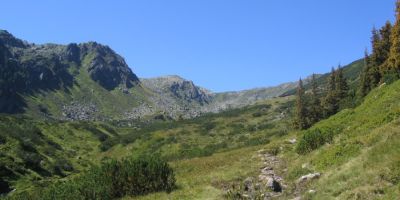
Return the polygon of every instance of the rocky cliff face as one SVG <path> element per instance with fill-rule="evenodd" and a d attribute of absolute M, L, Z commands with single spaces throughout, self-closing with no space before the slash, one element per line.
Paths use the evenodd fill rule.
<path fill-rule="evenodd" d="M 93 57 L 89 64 L 87 69 L 89 74 L 91 78 L 105 88 L 109 90 L 115 89 L 117 86 L 122 85 L 127 88 L 133 87 L 139 80 L 135 74 L 131 70 L 120 55 L 116 54 L 112 49 L 107 46 L 101 45 L 95 42 L 88 42 L 90 43 L 79 44 L 78 48 L 81 54 L 81 58 L 91 54 Z"/>
<path fill-rule="evenodd" d="M 180 118 L 178 117 L 188 118 L 195 117 L 201 114 L 201 108 L 208 105 L 212 99 L 212 94 L 207 90 L 197 86 L 191 81 L 182 78 L 174 75 L 175 76 L 167 76 L 154 78 L 140 79 L 143 86 L 151 91 L 153 95 L 149 96 L 150 101 L 153 102 L 153 106 L 149 107 L 150 106 L 141 107 L 138 109 L 134 109 L 134 113 L 142 113 L 144 109 L 151 110 L 158 110 L 162 113 L 172 118 Z"/>
<path fill-rule="evenodd" d="M 167 94 L 172 97 L 189 102 L 193 102 L 202 105 L 208 104 L 211 100 L 211 92 L 195 85 L 193 82 L 174 75 L 175 76 L 168 76 L 160 77 L 149 79 L 140 79 L 145 87 L 150 89 L 160 95 Z"/>
<path fill-rule="evenodd" d="M 145 79 L 141 79 L 142 84 L 147 88 L 151 89 L 157 96 L 153 100 L 158 107 L 166 113 L 172 113 L 176 112 L 181 113 L 181 116 L 188 118 L 211 112 L 215 113 L 232 108 L 239 108 L 244 106 L 253 104 L 259 101 L 271 98 L 276 97 L 297 86 L 297 82 L 287 83 L 279 85 L 274 87 L 260 88 L 234 92 L 230 92 L 214 93 L 193 84 L 193 82 L 184 79 L 178 76 L 166 76 L 162 77 Z M 138 113 L 143 113 L 144 107 L 139 110 L 134 110 Z M 170 117 L 175 118 L 179 114 L 175 114 Z"/>

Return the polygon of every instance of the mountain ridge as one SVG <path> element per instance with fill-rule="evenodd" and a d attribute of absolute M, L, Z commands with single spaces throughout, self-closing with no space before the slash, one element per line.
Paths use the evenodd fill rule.
<path fill-rule="evenodd" d="M 298 82 L 290 82 L 271 87 L 263 87 L 239 91 L 223 92 L 214 92 L 196 85 L 191 81 L 175 75 L 171 75 L 152 78 L 139 78 L 127 64 L 123 58 L 108 46 L 96 42 L 74 43 L 63 45 L 49 43 L 45 44 L 36 44 L 27 42 L 17 38 L 7 31 L 0 29 L 0 57 L 6 59 L 0 60 L 1 79 L 0 88 L 0 112 L 7 113 L 21 113 L 28 116 L 43 118 L 52 118 L 64 120 L 144 120 L 155 118 L 166 119 L 193 118 L 209 112 L 215 113 L 232 108 L 238 108 L 256 103 L 258 101 L 272 98 L 284 95 L 296 88 Z"/>

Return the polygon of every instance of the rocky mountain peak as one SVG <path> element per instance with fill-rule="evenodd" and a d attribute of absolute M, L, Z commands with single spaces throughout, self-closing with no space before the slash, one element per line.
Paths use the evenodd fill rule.
<path fill-rule="evenodd" d="M 170 94 L 178 99 L 184 100 L 188 102 L 196 102 L 200 104 L 208 104 L 211 100 L 211 92 L 195 85 L 192 81 L 188 80 L 176 75 L 170 75 L 168 76 L 164 76 L 155 78 L 143 79 L 141 80 L 145 87 L 149 88 L 159 94 Z"/>
<path fill-rule="evenodd" d="M 71 60 L 77 59 L 79 52 L 81 59 L 88 55 L 94 56 L 86 67 L 89 74 L 92 79 L 108 90 L 112 90 L 122 83 L 126 88 L 130 88 L 137 84 L 140 81 L 137 77 L 128 66 L 123 58 L 112 50 L 110 47 L 93 42 L 83 43 L 78 46 L 73 44 L 68 45 L 67 50 L 67 54 Z"/>
<path fill-rule="evenodd" d="M 28 43 L 16 38 L 12 34 L 5 30 L 0 30 L 0 42 L 7 46 L 14 47 L 23 48 L 27 46 L 28 44 Z"/>

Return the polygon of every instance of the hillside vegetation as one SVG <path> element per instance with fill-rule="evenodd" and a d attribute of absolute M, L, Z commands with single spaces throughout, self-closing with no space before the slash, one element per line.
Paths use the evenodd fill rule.
<path fill-rule="evenodd" d="M 259 128 L 260 122 L 265 120 L 272 121 L 270 117 L 276 115 L 272 113 L 262 115 L 263 106 L 272 104 L 271 110 L 284 108 L 284 101 L 279 104 L 268 102 L 256 106 L 204 117 L 194 120 L 183 121 L 182 125 L 164 123 L 160 123 L 159 127 L 149 132 L 145 142 L 140 137 L 133 142 L 117 143 L 108 150 L 102 153 L 100 141 L 96 140 L 94 136 L 86 133 L 93 143 L 99 145 L 92 155 L 100 160 L 105 157 L 124 157 L 137 153 L 145 153 L 147 149 L 153 152 L 159 152 L 165 158 L 170 160 L 170 165 L 175 172 L 177 188 L 170 193 L 163 192 L 139 197 L 139 199 L 169 198 L 176 199 L 222 199 L 231 186 L 241 182 L 248 177 L 257 177 L 259 169 L 262 165 L 257 156 L 260 150 L 270 152 L 275 149 L 274 153 L 281 162 L 279 172 L 286 184 L 282 194 L 276 199 L 286 199 L 301 196 L 306 199 L 375 199 L 379 198 L 388 199 L 395 199 L 400 193 L 400 153 L 399 144 L 400 131 L 399 127 L 400 105 L 398 101 L 400 97 L 400 81 L 389 85 L 384 85 L 373 90 L 357 108 L 344 110 L 333 116 L 316 124 L 308 130 L 298 132 L 290 130 L 283 131 L 288 124 L 281 122 L 275 123 L 276 133 L 272 132 L 268 129 Z M 315 172 L 320 172 L 322 177 L 300 185 L 297 180 L 302 176 Z M 300 151 L 303 145 L 307 145 L 307 140 L 324 141 L 320 138 L 329 135 L 332 139 L 312 147 L 306 147 L 307 151 Z M 241 121 L 244 125 L 259 124 L 254 132 L 250 126 L 245 129 L 230 128 L 228 124 L 236 124 Z M 109 138 L 119 138 L 118 141 L 124 141 L 123 135 L 129 135 L 130 128 L 115 128 L 123 133 L 119 136 Z M 217 147 L 224 132 L 233 134 L 231 138 L 224 140 L 228 144 Z M 252 143 L 247 137 L 268 136 L 265 141 Z M 199 124 L 203 127 L 213 127 L 208 130 L 195 129 Z M 298 138 L 296 144 L 292 144 L 287 141 L 294 138 Z M 182 135 L 182 129 L 193 131 Z M 23 184 L 28 182 L 22 180 L 15 183 Z M 217 123 L 209 126 L 210 120 Z M 108 133 L 105 129 L 101 129 L 104 133 Z M 244 147 L 248 145 L 256 145 L 252 147 Z M 239 130 L 235 135 L 235 130 Z M 212 146 L 217 149 L 212 150 Z"/>
<path fill-rule="evenodd" d="M 271 100 L 252 106 L 240 109 L 236 109 L 216 114 L 210 114 L 195 119 L 172 122 L 160 120 L 150 123 L 137 121 L 105 123 L 38 121 L 27 118 L 3 116 L 0 121 L 1 150 L 2 156 L 0 161 L 2 176 L 1 180 L 7 190 L 17 189 L 11 195 L 35 193 L 45 187 L 61 180 L 69 180 L 81 175 L 94 166 L 98 166 L 101 162 L 110 159 L 124 159 L 134 156 L 158 153 L 165 160 L 172 161 L 173 170 L 182 166 L 175 165 L 179 160 L 211 156 L 219 152 L 225 152 L 246 147 L 268 143 L 275 138 L 287 134 L 290 129 L 290 108 L 292 104 L 292 98 L 281 98 Z M 179 178 L 177 178 L 178 189 L 181 184 Z M 179 172 L 176 176 L 182 178 Z"/>

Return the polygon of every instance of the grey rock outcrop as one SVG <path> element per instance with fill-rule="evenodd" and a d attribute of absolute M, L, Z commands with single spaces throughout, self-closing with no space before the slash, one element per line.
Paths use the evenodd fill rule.
<path fill-rule="evenodd" d="M 297 181 L 298 183 L 302 183 L 315 179 L 319 178 L 322 175 L 319 173 L 309 173 L 311 174 L 304 175 L 300 177 Z"/>

